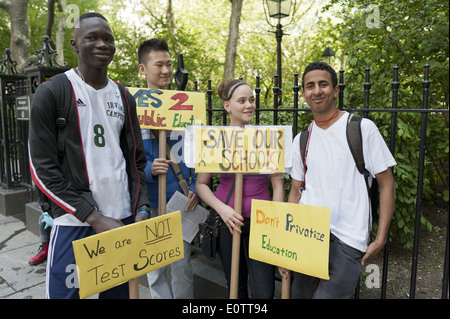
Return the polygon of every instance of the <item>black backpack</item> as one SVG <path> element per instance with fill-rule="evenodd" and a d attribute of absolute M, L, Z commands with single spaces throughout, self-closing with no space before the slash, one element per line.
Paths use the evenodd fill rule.
<path fill-rule="evenodd" d="M 372 218 L 378 215 L 379 197 L 379 189 L 377 181 L 374 177 L 371 184 L 369 183 L 370 172 L 366 169 L 364 160 L 363 151 L 361 129 L 361 123 L 362 117 L 352 114 L 350 114 L 347 124 L 346 133 L 348 144 L 358 170 L 364 177 L 370 202 L 371 204 Z M 302 162 L 305 163 L 305 151 L 309 135 L 311 128 L 311 124 L 301 132 L 300 139 L 300 147 Z M 302 182 L 301 188 L 305 189 L 305 182 Z M 305 164 L 305 174 L 307 169 Z"/>

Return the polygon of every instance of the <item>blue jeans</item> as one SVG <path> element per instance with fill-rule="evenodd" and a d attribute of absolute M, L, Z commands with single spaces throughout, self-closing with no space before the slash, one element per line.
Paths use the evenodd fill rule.
<path fill-rule="evenodd" d="M 350 299 L 354 296 L 355 290 L 361 271 L 361 260 L 363 253 L 356 249 L 351 247 L 340 240 L 331 233 L 330 240 L 329 263 L 329 273 L 330 279 L 326 280 L 294 272 L 293 272 L 293 279 L 291 289 L 291 299 Z"/>
<path fill-rule="evenodd" d="M 248 282 L 248 278 L 250 278 L 250 285 L 252 293 L 252 298 L 257 299 L 272 299 L 274 295 L 275 279 L 275 266 L 268 264 L 249 258 L 249 246 L 250 224 L 250 218 L 244 218 L 244 225 L 241 229 L 239 268 L 238 299 L 244 299 L 249 298 L 247 286 Z M 232 245 L 232 235 L 225 223 L 221 223 L 218 241 L 218 251 L 223 267 L 229 290 L 230 283 L 231 267 Z"/>

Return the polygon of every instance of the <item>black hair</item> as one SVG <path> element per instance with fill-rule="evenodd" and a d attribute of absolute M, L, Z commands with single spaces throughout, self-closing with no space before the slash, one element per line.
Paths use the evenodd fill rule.
<path fill-rule="evenodd" d="M 108 23 L 108 21 L 102 14 L 95 12 L 88 12 L 80 15 L 75 21 L 74 25 L 74 29 L 77 28 L 79 28 L 81 21 L 86 20 L 84 19 L 96 17 L 102 19 Z"/>
<path fill-rule="evenodd" d="M 165 39 L 161 38 L 152 38 L 141 43 L 138 49 L 138 58 L 139 64 L 144 63 L 146 63 L 147 58 L 149 53 L 152 51 L 165 51 L 169 52 L 169 48 L 167 43 Z"/>
<path fill-rule="evenodd" d="M 321 61 L 317 61 L 309 64 L 305 69 L 302 76 L 302 88 L 304 91 L 304 85 L 305 75 L 309 72 L 315 70 L 324 70 L 330 73 L 333 88 L 337 86 L 337 75 L 334 69 L 326 63 Z"/>

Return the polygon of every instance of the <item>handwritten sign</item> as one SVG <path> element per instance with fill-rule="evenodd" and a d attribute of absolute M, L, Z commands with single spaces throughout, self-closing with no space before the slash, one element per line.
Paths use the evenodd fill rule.
<path fill-rule="evenodd" d="M 235 127 L 195 126 L 187 128 L 185 142 L 185 158 L 187 167 L 195 168 L 195 172 L 224 173 L 271 173 L 284 172 L 285 168 L 291 166 L 291 161 L 290 156 L 286 156 L 286 150 L 291 148 L 292 141 L 291 137 L 292 135 L 290 126 L 247 126 L 244 128 Z"/>
<path fill-rule="evenodd" d="M 84 298 L 111 288 L 183 258 L 184 254 L 181 224 L 181 212 L 177 211 L 172 213 L 118 228 L 73 242 L 73 246 L 77 268 L 80 298 Z"/>
<path fill-rule="evenodd" d="M 205 97 L 204 93 L 153 89 L 133 88 L 128 86 L 127 90 L 132 94 L 136 101 L 138 118 L 141 128 L 149 129 L 168 130 L 184 130 L 187 125 L 202 124 L 206 124 L 206 118 Z"/>
<path fill-rule="evenodd" d="M 328 266 L 330 231 L 330 208 L 260 200 L 252 200 L 251 209 L 251 228 L 249 246 L 249 257 L 254 259 L 312 276 L 329 280 Z"/>

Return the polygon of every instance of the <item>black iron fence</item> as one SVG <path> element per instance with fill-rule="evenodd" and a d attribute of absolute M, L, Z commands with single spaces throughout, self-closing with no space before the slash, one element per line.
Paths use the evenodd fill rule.
<path fill-rule="evenodd" d="M 26 69 L 26 73 L 18 73 L 15 67 L 16 63 L 10 59 L 10 51 L 6 48 L 4 60 L 0 60 L 0 120 L 2 127 L 0 132 L 1 144 L 0 152 L 1 188 L 10 189 L 25 187 L 32 190 L 33 186 L 29 170 L 27 145 L 28 137 L 28 124 L 29 108 L 35 90 L 40 83 L 55 74 L 66 71 L 68 67 L 57 65 L 54 61 L 54 57 L 57 53 L 48 46 L 48 38 L 44 37 L 41 50 L 37 51 L 38 61 L 35 65 Z M 395 157 L 395 150 L 397 126 L 397 114 L 402 113 L 420 114 L 421 121 L 417 189 L 414 226 L 414 239 L 412 255 L 412 263 L 410 283 L 410 298 L 415 298 L 418 261 L 419 235 L 421 220 L 423 189 L 427 121 L 430 112 L 448 114 L 449 109 L 428 109 L 430 83 L 429 78 L 429 67 L 427 63 L 424 68 L 424 78 L 422 82 L 422 108 L 412 109 L 398 108 L 398 90 L 400 85 L 398 77 L 398 66 L 394 67 L 393 74 L 391 108 L 369 109 L 370 91 L 371 87 L 370 78 L 370 68 L 365 69 L 364 101 L 362 109 L 345 109 L 349 112 L 361 112 L 366 118 L 372 113 L 390 113 L 390 139 L 389 146 Z M 299 75 L 295 72 L 292 90 L 292 107 L 280 108 L 277 102 L 281 93 L 276 84 L 273 90 L 273 108 L 260 108 L 260 99 L 261 89 L 259 85 L 260 77 L 256 77 L 255 97 L 256 107 L 255 124 L 261 124 L 261 116 L 265 113 L 272 114 L 272 123 L 262 123 L 278 125 L 280 120 L 279 114 L 287 112 L 289 121 L 293 128 L 294 137 L 303 127 L 304 121 L 298 121 L 310 113 L 310 109 L 305 107 L 299 101 Z M 210 80 L 206 90 L 207 108 L 207 124 L 211 125 L 222 122 L 225 126 L 227 122 L 227 115 L 221 105 L 213 105 L 213 92 Z M 448 298 L 449 284 L 449 228 L 447 223 L 445 257 L 442 284 L 442 298 Z M 389 240 L 385 247 L 383 258 L 383 270 L 381 282 L 381 298 L 385 298 L 389 261 L 388 257 L 389 245 Z M 338 107 L 344 110 L 344 97 L 345 91 L 344 70 L 339 71 L 339 85 L 340 89 Z M 179 88 L 186 86 L 187 74 L 183 67 L 177 73 L 182 76 L 176 76 L 176 83 Z M 217 114 L 221 120 L 212 120 Z M 180 67 L 184 66 L 181 58 Z M 194 89 L 198 91 L 197 82 Z M 275 83 L 279 82 L 275 75 Z M 447 209 L 447 219 L 449 214 Z"/>
<path fill-rule="evenodd" d="M 11 57 L 11 53 L 9 49 L 5 49 L 3 60 L 0 60 L 0 117 L 1 127 L 0 136 L 1 140 L 0 157 L 1 162 L 0 169 L 0 186 L 5 189 L 15 189 L 24 187 L 31 190 L 33 188 L 28 159 L 28 149 L 27 145 L 29 130 L 29 119 L 31 103 L 35 92 L 39 84 L 56 74 L 66 71 L 69 68 L 57 64 L 55 60 L 57 52 L 50 47 L 48 35 L 42 38 L 42 46 L 40 50 L 36 51 L 36 62 L 32 65 L 26 67 L 23 73 L 19 73 L 16 68 L 17 62 L 13 61 Z M 28 194 L 32 197 L 32 191 Z"/>
<path fill-rule="evenodd" d="M 0 96 L 1 110 L 0 115 L 1 129 L 0 133 L 1 143 L 0 154 L 1 162 L 0 171 L 1 175 L 0 184 L 2 188 L 7 189 L 15 188 L 21 186 L 23 170 L 21 168 L 20 162 L 24 155 L 20 153 L 22 148 L 20 147 L 21 137 L 24 133 L 22 123 L 16 120 L 16 98 L 23 93 L 21 88 L 26 81 L 26 76 L 17 72 L 15 62 L 11 60 L 10 54 L 10 50 L 6 48 L 4 61 L 0 61 Z"/>

